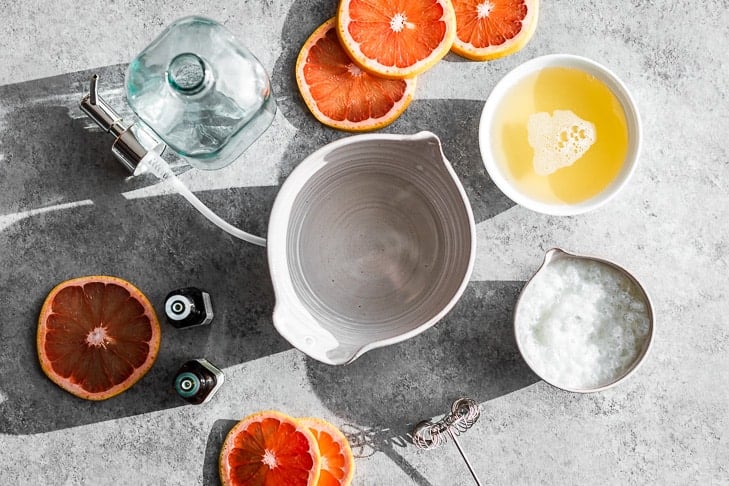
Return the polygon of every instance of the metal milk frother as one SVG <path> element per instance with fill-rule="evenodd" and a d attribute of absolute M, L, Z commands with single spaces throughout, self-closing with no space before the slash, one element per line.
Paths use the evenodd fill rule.
<path fill-rule="evenodd" d="M 482 485 L 456 437 L 468 429 L 480 418 L 480 406 L 475 400 L 468 398 L 461 398 L 453 402 L 450 412 L 436 422 L 424 421 L 417 424 L 412 433 L 413 442 L 416 447 L 427 450 L 436 448 L 446 443 L 449 437 L 452 439 L 465 463 L 478 486 Z"/>

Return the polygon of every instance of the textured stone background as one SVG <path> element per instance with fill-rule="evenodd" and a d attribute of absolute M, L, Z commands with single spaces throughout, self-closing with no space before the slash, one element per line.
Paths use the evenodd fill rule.
<path fill-rule="evenodd" d="M 402 438 L 416 421 L 441 414 L 460 393 L 481 401 L 483 417 L 460 441 L 486 484 L 729 484 L 729 331 L 726 324 L 729 229 L 728 83 L 729 7 L 727 0 L 594 2 L 585 0 L 543 2 L 539 26 L 531 43 L 515 56 L 489 63 L 471 63 L 451 55 L 420 79 L 416 101 L 387 132 L 409 133 L 428 128 L 442 137 L 446 153 L 467 188 L 478 224 L 478 255 L 472 281 L 459 305 L 438 326 L 405 343 L 370 352 L 350 366 L 335 369 L 313 362 L 280 338 L 271 325 L 273 297 L 263 250 L 235 240 L 212 228 L 181 199 L 150 179 L 127 181 L 108 151 L 110 139 L 93 130 L 75 106 L 92 71 L 102 74 L 102 94 L 119 107 L 125 64 L 170 22 L 183 15 L 197 13 L 218 19 L 244 40 L 272 74 L 280 112 L 270 130 L 236 164 L 216 173 L 183 172 L 184 180 L 223 216 L 262 234 L 277 186 L 300 160 L 323 144 L 346 134 L 323 128 L 306 113 L 293 84 L 292 65 L 303 40 L 336 9 L 334 0 L 247 0 L 199 3 L 187 1 L 0 2 L 0 272 L 0 484 L 217 484 L 217 450 L 233 421 L 265 407 L 327 418 L 357 438 L 356 485 L 471 485 L 471 479 L 454 446 L 421 453 Z M 535 56 L 558 52 L 585 55 L 609 66 L 626 82 L 640 106 L 645 138 L 639 169 L 620 197 L 598 211 L 577 217 L 546 217 L 512 205 L 484 175 L 477 146 L 478 117 L 490 89 L 508 70 Z M 615 389 L 587 396 L 565 393 L 539 381 L 520 358 L 511 334 L 510 313 L 519 290 L 552 245 L 614 259 L 636 274 L 651 293 L 658 317 L 656 341 L 648 360 L 636 375 Z M 45 294 L 61 279 L 96 273 L 114 274 L 134 281 L 159 307 L 168 290 L 190 284 L 208 289 L 214 295 L 217 315 L 212 327 L 181 332 L 165 324 L 159 360 L 150 373 L 129 392 L 103 403 L 87 403 L 64 393 L 42 375 L 34 353 L 35 320 Z M 212 402 L 202 407 L 185 406 L 171 393 L 170 380 L 182 360 L 204 356 L 225 369 L 227 382 Z"/>

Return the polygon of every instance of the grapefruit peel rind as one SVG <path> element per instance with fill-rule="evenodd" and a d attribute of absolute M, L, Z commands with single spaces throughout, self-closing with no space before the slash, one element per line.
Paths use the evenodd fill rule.
<path fill-rule="evenodd" d="M 345 435 L 335 426 L 326 420 L 318 418 L 307 417 L 296 419 L 299 423 L 310 429 L 315 436 L 320 447 L 321 456 L 326 459 L 322 461 L 321 472 L 322 477 L 326 474 L 331 476 L 326 484 L 333 484 L 335 480 L 339 482 L 339 486 L 347 486 L 351 485 L 355 472 L 354 457 L 348 441 Z M 337 458 L 327 457 L 330 448 L 337 447 Z M 322 438 L 325 433 L 328 437 Z"/>
<path fill-rule="evenodd" d="M 443 28 L 443 35 L 427 55 L 401 67 L 396 65 L 398 61 L 385 63 L 377 59 L 386 55 L 400 60 L 412 54 L 407 52 L 401 53 L 385 46 L 383 38 L 395 40 L 401 32 L 410 29 L 421 29 L 418 39 L 427 35 L 425 31 L 434 30 L 433 26 L 419 25 L 415 22 L 408 22 L 407 15 L 395 10 L 390 11 L 389 2 L 382 2 L 379 10 L 386 9 L 387 13 L 374 11 L 374 7 L 369 6 L 367 14 L 373 14 L 382 18 L 378 22 L 370 22 L 369 18 L 359 22 L 351 17 L 350 4 L 361 0 L 341 0 L 337 13 L 337 33 L 344 49 L 353 61 L 363 70 L 377 76 L 392 79 L 402 79 L 414 77 L 431 68 L 450 51 L 456 36 L 456 14 L 451 0 L 434 0 L 430 2 L 414 2 L 409 6 L 414 12 L 425 9 L 420 3 L 425 3 L 442 8 L 442 14 L 436 23 Z M 369 55 L 364 52 L 360 42 L 353 36 L 351 26 L 358 25 L 371 30 L 371 25 L 376 26 L 370 34 L 373 51 L 380 50 L 377 56 Z M 400 45 L 408 44 L 409 40 L 403 40 Z"/>
<path fill-rule="evenodd" d="M 301 95 L 308 109 L 317 120 L 327 126 L 338 129 L 353 132 L 360 132 L 376 130 L 389 125 L 401 115 L 413 99 L 416 87 L 416 79 L 412 78 L 398 81 L 404 84 L 400 89 L 402 93 L 399 99 L 389 101 L 391 105 L 386 112 L 378 116 L 355 120 L 349 119 L 345 116 L 334 117 L 326 114 L 324 108 L 320 107 L 320 103 L 328 103 L 334 101 L 342 101 L 349 93 L 344 92 L 349 76 L 364 76 L 361 84 L 368 83 L 361 88 L 368 93 L 366 101 L 369 105 L 387 103 L 387 98 L 378 103 L 377 95 L 385 97 L 387 92 L 392 91 L 392 83 L 398 82 L 392 80 L 380 79 L 365 72 L 355 73 L 359 68 L 346 53 L 339 40 L 338 45 L 342 52 L 342 57 L 351 62 L 349 66 L 343 62 L 334 67 L 332 72 L 326 74 L 324 81 L 331 84 L 331 80 L 340 77 L 343 81 L 339 83 L 332 83 L 332 89 L 338 89 L 338 92 L 329 92 L 326 100 L 317 100 L 312 88 L 311 75 L 307 74 L 309 57 L 312 50 L 321 41 L 325 39 L 330 30 L 335 29 L 336 25 L 336 18 L 331 18 L 318 27 L 309 37 L 302 48 L 297 58 L 295 71 L 297 84 Z M 366 109 L 371 107 L 362 107 Z"/>
<path fill-rule="evenodd" d="M 153 365 L 158 355 L 161 336 L 159 322 L 153 307 L 149 300 L 139 289 L 129 282 L 120 278 L 111 276 L 88 276 L 70 279 L 57 284 L 49 293 L 42 306 L 39 317 L 36 340 L 38 356 L 41 368 L 49 379 L 68 392 L 80 398 L 95 401 L 105 400 L 120 394 L 128 389 L 141 379 Z M 144 308 L 144 314 L 149 320 L 151 336 L 148 341 L 149 349 L 146 359 L 141 366 L 135 368 L 132 374 L 123 381 L 101 392 L 92 392 L 70 378 L 63 377 L 56 370 L 46 351 L 47 337 L 47 320 L 54 314 L 53 309 L 56 297 L 61 291 L 75 286 L 80 287 L 94 283 L 108 284 L 119 286 L 128 292 L 130 297 L 136 300 Z"/>

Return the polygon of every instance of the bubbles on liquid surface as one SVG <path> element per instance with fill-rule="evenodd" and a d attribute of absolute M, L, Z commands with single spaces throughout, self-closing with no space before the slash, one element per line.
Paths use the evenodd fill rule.
<path fill-rule="evenodd" d="M 562 168 L 570 166 L 580 159 L 596 141 L 596 134 L 595 125 L 589 121 L 582 119 L 570 110 L 555 110 L 552 115 L 546 112 L 535 113 L 530 115 L 527 122 L 528 142 L 534 150 L 533 166 L 535 172 L 539 175 L 546 176 Z"/>

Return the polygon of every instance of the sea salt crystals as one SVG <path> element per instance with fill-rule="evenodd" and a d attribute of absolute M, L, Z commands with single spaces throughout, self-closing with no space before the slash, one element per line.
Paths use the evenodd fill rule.
<path fill-rule="evenodd" d="M 606 263 L 580 258 L 565 257 L 553 260 L 538 273 L 524 290 L 516 314 L 516 334 L 522 354 L 535 372 L 546 381 L 558 387 L 574 390 L 595 389 L 612 383 L 624 375 L 641 355 L 651 333 L 650 312 L 643 292 L 629 277 Z"/>

